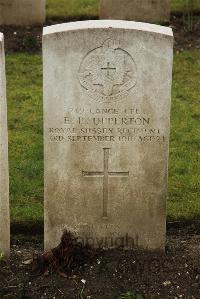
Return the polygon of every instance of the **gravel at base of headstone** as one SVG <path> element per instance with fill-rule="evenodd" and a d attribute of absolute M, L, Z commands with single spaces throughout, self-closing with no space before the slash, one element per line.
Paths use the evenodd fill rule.
<path fill-rule="evenodd" d="M 8 256 L 10 251 L 10 228 L 9 205 L 9 184 L 8 163 L 8 141 L 7 118 L 7 112 L 6 93 L 6 89 L 5 66 L 4 43 L 4 38 L 2 33 L 0 33 L 0 252 L 4 257 L 4 255 Z"/>
<path fill-rule="evenodd" d="M 43 41 L 44 75 L 44 142 L 45 180 L 45 249 L 53 248 L 59 243 L 62 232 L 66 229 L 80 237 L 80 241 L 97 247 L 108 248 L 114 247 L 160 249 L 165 248 L 166 213 L 165 209 L 166 201 L 168 169 L 168 158 L 173 51 L 173 36 L 171 28 L 142 23 L 109 20 L 79 22 L 57 25 L 44 28 Z"/>

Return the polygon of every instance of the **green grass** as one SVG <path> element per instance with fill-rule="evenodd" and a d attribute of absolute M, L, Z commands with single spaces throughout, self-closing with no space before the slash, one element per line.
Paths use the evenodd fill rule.
<path fill-rule="evenodd" d="M 118 296 L 118 299 L 144 299 L 144 297 L 142 295 L 138 294 L 137 294 L 134 292 L 126 292 L 128 293 L 121 294 L 119 298 Z"/>
<path fill-rule="evenodd" d="M 92 17 L 97 17 L 99 13 L 99 0 L 47 0 L 47 17 L 52 18 L 71 18 L 78 17 L 80 18 L 85 16 Z M 188 0 L 172 0 L 171 3 L 171 8 L 173 12 L 178 11 L 184 11 Z M 200 10 L 200 0 L 194 0 L 195 2 L 195 8 Z"/>
<path fill-rule="evenodd" d="M 41 56 L 37 55 L 23 54 L 7 55 L 7 73 L 9 133 L 10 186 L 11 210 L 11 214 L 12 220 L 43 220 L 43 153 L 42 120 L 42 65 Z M 200 133 L 199 129 L 200 111 L 200 103 L 199 99 L 200 89 L 200 52 L 186 52 L 175 55 L 174 66 L 172 111 L 169 176 L 169 195 L 167 207 L 167 214 L 168 220 L 191 219 L 200 217 L 200 188 L 199 184 L 200 180 Z"/>
<path fill-rule="evenodd" d="M 171 3 L 171 8 L 172 12 L 180 12 L 187 11 L 188 5 L 193 1 L 189 0 L 172 0 Z M 200 10 L 200 0 L 193 0 L 194 10 Z"/>
<path fill-rule="evenodd" d="M 9 153 L 10 177 L 11 216 L 13 220 L 19 220 L 28 219 L 32 220 L 41 219 L 43 216 L 43 158 L 42 131 L 42 77 L 41 56 L 33 55 L 20 54 L 16 55 L 7 56 L 7 86 L 8 108 L 9 130 Z"/>
<path fill-rule="evenodd" d="M 61 17 L 71 18 L 69 19 L 76 17 L 91 16 L 95 17 L 98 16 L 99 11 L 99 1 L 97 0 L 47 0 L 47 17 L 54 18 Z"/>
<path fill-rule="evenodd" d="M 174 71 L 173 77 L 172 112 L 170 154 L 169 181 L 168 219 L 169 218 L 174 220 L 180 218 L 198 218 L 200 215 L 200 136 L 200 83 L 200 52 L 184 52 L 175 56 Z"/>

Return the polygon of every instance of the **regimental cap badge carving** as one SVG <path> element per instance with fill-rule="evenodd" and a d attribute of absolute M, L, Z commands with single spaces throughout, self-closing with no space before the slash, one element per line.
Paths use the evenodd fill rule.
<path fill-rule="evenodd" d="M 81 85 L 92 99 L 101 102 L 112 102 L 122 100 L 136 84 L 136 80 L 137 68 L 135 63 L 133 59 L 129 53 L 121 48 L 120 47 L 118 42 L 114 39 L 107 39 L 103 44 L 103 45 L 90 51 L 85 57 L 82 62 L 79 69 L 79 80 Z"/>

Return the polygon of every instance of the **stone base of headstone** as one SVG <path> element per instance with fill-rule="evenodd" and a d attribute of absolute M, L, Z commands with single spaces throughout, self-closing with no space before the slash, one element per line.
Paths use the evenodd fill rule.
<path fill-rule="evenodd" d="M 169 22 L 170 18 L 170 0 L 100 0 L 100 19 L 107 19 L 126 20 L 130 20 L 144 22 L 160 22 L 162 23 Z"/>
<path fill-rule="evenodd" d="M 20 25 L 18 26 L 28 25 L 41 24 L 45 22 L 45 0 L 0 0 L 0 25 Z"/>

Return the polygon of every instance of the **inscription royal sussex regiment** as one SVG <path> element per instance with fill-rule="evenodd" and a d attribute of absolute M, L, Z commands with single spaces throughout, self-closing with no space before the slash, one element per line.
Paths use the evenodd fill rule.
<path fill-rule="evenodd" d="M 107 39 L 103 44 L 103 45 L 90 51 L 85 57 L 82 62 L 79 71 L 79 80 L 81 85 L 86 91 L 91 98 L 99 102 L 114 102 L 123 99 L 128 93 L 136 84 L 136 65 L 133 59 L 130 54 L 126 51 L 120 48 L 117 42 L 112 39 Z"/>

